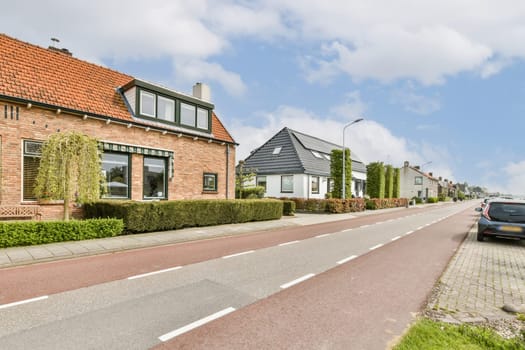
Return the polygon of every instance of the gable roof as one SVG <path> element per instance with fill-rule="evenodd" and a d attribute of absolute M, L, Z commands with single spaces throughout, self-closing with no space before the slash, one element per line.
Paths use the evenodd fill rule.
<path fill-rule="evenodd" d="M 263 145 L 254 151 L 246 159 L 244 163 L 244 169 L 256 169 L 257 174 L 282 174 L 301 173 L 326 176 L 330 176 L 330 160 L 325 155 L 330 156 L 332 149 L 341 149 L 342 147 L 337 145 L 303 133 L 301 133 L 285 127 Z M 351 151 L 352 165 L 352 171 L 361 172 L 366 173 L 366 167 Z M 280 153 L 273 152 L 280 147 Z M 312 151 L 316 152 L 319 156 L 318 158 Z"/>
<path fill-rule="evenodd" d="M 43 48 L 14 39 L 0 32 L 0 98 L 5 98 L 21 102 L 28 102 L 50 108 L 60 108 L 71 113 L 84 114 L 116 119 L 139 124 L 148 124 L 133 118 L 117 88 L 121 87 L 134 80 L 132 76 L 78 59 L 58 51 Z M 212 134 L 217 140 L 234 143 L 233 139 L 216 115 L 212 112 Z"/>

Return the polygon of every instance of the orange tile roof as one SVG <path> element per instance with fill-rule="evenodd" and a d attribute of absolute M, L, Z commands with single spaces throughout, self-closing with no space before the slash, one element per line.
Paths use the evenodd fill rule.
<path fill-rule="evenodd" d="M 0 32 L 0 95 L 47 105 L 93 115 L 104 116 L 129 121 L 134 121 L 132 117 L 116 88 L 122 86 L 132 81 L 134 77 L 69 56 L 63 53 L 43 48 L 14 39 Z M 214 113 L 212 113 L 212 132 L 217 140 L 229 142 L 235 142 Z"/>

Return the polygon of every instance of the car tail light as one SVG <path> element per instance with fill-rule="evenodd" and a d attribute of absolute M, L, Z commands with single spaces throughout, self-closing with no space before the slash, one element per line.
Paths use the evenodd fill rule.
<path fill-rule="evenodd" d="M 491 217 L 489 216 L 488 212 L 490 208 L 490 204 L 486 204 L 486 205 L 483 209 L 482 215 L 487 219 L 492 221 Z"/>

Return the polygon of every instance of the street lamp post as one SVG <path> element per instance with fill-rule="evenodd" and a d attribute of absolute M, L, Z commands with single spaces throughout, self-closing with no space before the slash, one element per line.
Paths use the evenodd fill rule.
<path fill-rule="evenodd" d="M 343 129 L 343 153 L 342 180 L 342 199 L 346 199 L 346 174 L 345 167 L 346 159 L 345 138 L 345 134 L 346 128 L 350 126 L 363 120 L 365 120 L 363 118 L 359 118 L 345 125 Z"/>

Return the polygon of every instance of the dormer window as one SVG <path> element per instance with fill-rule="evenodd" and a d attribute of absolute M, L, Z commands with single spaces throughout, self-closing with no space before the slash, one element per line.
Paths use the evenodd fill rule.
<path fill-rule="evenodd" d="M 133 80 L 125 86 L 122 89 L 127 100 L 136 117 L 139 118 L 153 120 L 206 132 L 211 132 L 211 123 L 212 111 L 215 105 L 196 97 L 186 95 L 158 86 L 138 80 Z"/>

